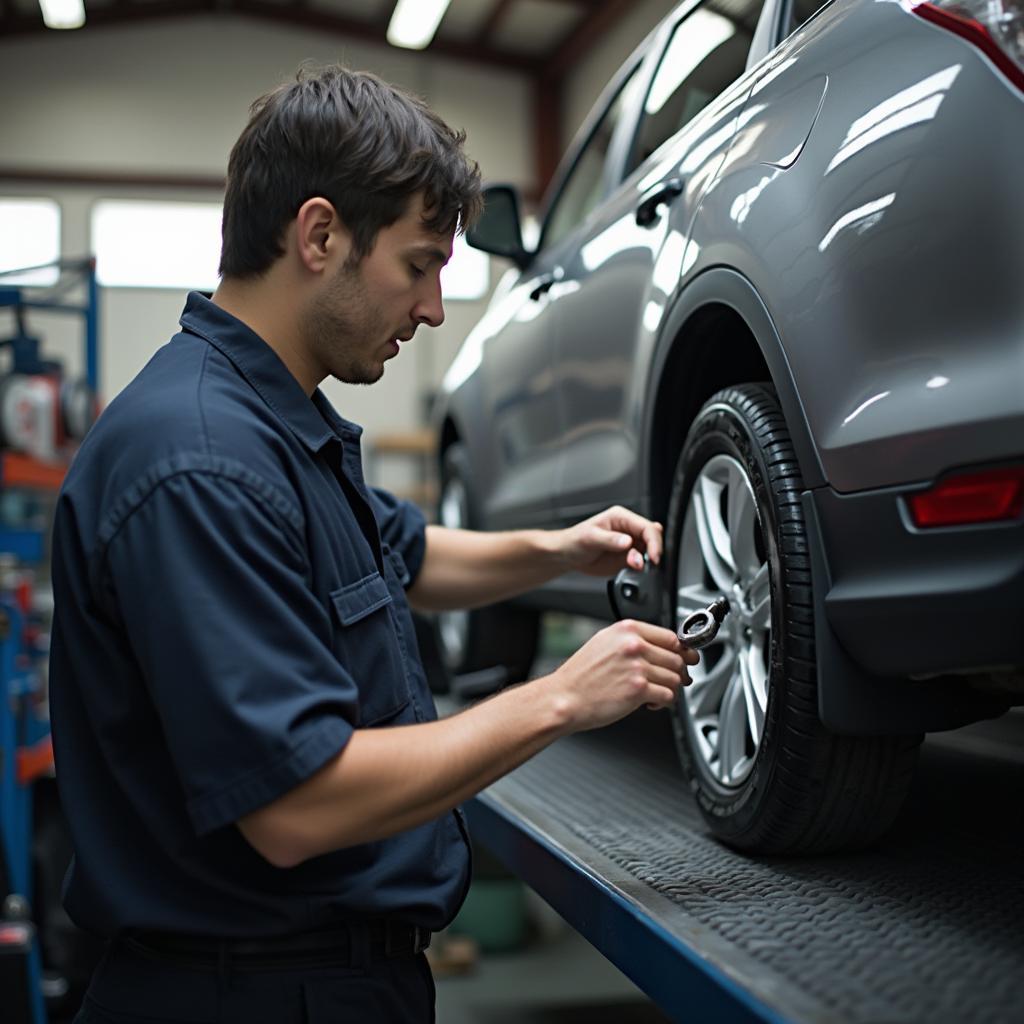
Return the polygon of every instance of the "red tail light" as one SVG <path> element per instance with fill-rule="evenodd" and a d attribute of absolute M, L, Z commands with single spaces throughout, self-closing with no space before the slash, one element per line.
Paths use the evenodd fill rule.
<path fill-rule="evenodd" d="M 926 528 L 994 522 L 1019 518 L 1024 510 L 1024 466 L 959 474 L 946 478 L 929 490 L 910 496 L 907 500 L 914 523 L 918 528 Z"/>
<path fill-rule="evenodd" d="M 0 924 L 0 947 L 14 947 L 18 949 L 26 949 L 31 945 L 32 937 L 32 927 L 26 924 L 6 921 Z"/>
<path fill-rule="evenodd" d="M 1024 91 L 1024 0 L 932 0 L 922 3 L 909 0 L 909 9 L 915 14 L 941 27 L 954 32 L 982 50 L 1008 79 Z"/>

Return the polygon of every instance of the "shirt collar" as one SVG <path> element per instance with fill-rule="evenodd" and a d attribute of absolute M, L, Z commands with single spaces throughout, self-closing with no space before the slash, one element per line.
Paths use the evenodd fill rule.
<path fill-rule="evenodd" d="M 180 323 L 184 329 L 205 339 L 228 358 L 247 382 L 285 423 L 302 443 L 315 453 L 332 439 L 357 441 L 363 429 L 338 415 L 318 387 L 311 400 L 274 350 L 248 326 L 198 292 L 189 292 Z"/>

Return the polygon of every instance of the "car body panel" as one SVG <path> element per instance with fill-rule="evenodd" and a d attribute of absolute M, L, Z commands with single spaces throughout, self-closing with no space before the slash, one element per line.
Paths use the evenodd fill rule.
<path fill-rule="evenodd" d="M 571 259 L 563 260 L 568 298 L 559 307 L 556 353 L 564 431 L 561 446 L 565 452 L 558 497 L 559 515 L 572 516 L 618 492 L 627 503 L 637 503 L 643 476 L 641 424 L 648 383 L 646 369 L 650 364 L 665 307 L 678 288 L 688 233 L 704 193 L 724 162 L 755 78 L 745 75 L 699 115 L 616 190 L 574 240 L 576 247 Z M 655 220 L 647 226 L 636 223 L 640 202 L 666 180 L 679 183 L 680 194 L 667 198 Z"/>
<path fill-rule="evenodd" d="M 1024 461 L 1024 196 L 1018 168 L 1024 164 L 1024 96 L 973 45 L 917 17 L 895 0 L 833 0 L 773 49 L 789 4 L 768 0 L 743 75 L 623 180 L 639 105 L 624 115 L 608 155 L 604 200 L 551 252 L 542 253 L 495 301 L 460 353 L 445 383 L 441 414 L 472 451 L 489 528 L 565 525 L 617 502 L 659 519 L 665 515 L 667 462 L 653 403 L 685 385 L 690 358 L 718 341 L 692 328 L 710 310 L 726 310 L 745 331 L 763 376 L 772 378 L 800 465 L 812 541 L 823 720 L 835 730 L 868 730 L 879 706 L 857 694 L 895 692 L 909 676 L 1019 670 L 1024 660 L 1015 624 L 1024 601 L 1020 530 L 982 525 L 959 531 L 916 531 L 900 513 L 902 497 L 956 468 Z M 498 416 L 493 379 L 502 363 L 495 340 L 523 307 L 519 293 L 556 265 L 559 275 L 546 306 L 548 363 L 526 375 L 525 364 L 544 349 L 540 341 L 508 346 L 506 405 Z M 904 692 L 906 713 L 887 724 L 893 731 L 947 727 L 991 711 L 935 681 Z M 603 581 L 571 574 L 525 597 L 537 605 L 607 617 Z M 965 599 L 986 611 L 985 632 L 952 650 L 943 620 Z M 675 23 L 695 6 L 679 7 L 644 43 L 638 82 L 649 83 Z M 677 179 L 683 188 L 647 226 L 636 223 L 637 206 L 654 191 Z M 508 441 L 485 440 L 515 423 L 533 470 L 509 468 Z M 557 181 L 564 181 L 602 110 L 599 104 L 563 164 Z M 681 403 L 678 442 L 709 389 Z M 930 716 L 913 712 L 928 685 L 935 699 Z"/>
<path fill-rule="evenodd" d="M 784 342 L 828 482 L 841 493 L 931 479 L 949 467 L 1024 454 L 1024 291 L 1019 284 L 1024 261 L 1024 197 L 1015 170 L 1024 154 L 1024 132 L 1008 135 L 991 132 L 988 117 L 1004 125 L 1024 120 L 1024 100 L 969 44 L 910 15 L 897 4 L 837 1 L 779 48 L 782 72 L 754 96 L 747 111 L 764 106 L 762 114 L 740 129 L 726 167 L 701 209 L 690 244 L 701 247 L 692 272 L 721 263 L 735 268 L 755 284 Z M 811 82 L 830 77 L 820 113 L 799 158 L 786 170 L 772 165 L 780 149 L 757 132 L 761 121 L 788 111 L 791 74 Z M 854 46 L 857 39 L 883 39 L 871 48 Z M 954 196 L 961 208 L 942 206 Z"/>

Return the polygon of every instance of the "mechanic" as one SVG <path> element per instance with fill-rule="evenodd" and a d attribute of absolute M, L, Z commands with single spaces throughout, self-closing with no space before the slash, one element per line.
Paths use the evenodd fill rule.
<path fill-rule="evenodd" d="M 420 325 L 444 320 L 439 277 L 458 227 L 472 222 L 480 206 L 479 169 L 463 154 L 463 140 L 421 102 L 370 75 L 334 67 L 306 72 L 257 101 L 230 157 L 223 218 L 222 281 L 211 299 L 190 293 L 176 334 L 103 413 L 75 458 L 59 500 L 54 527 L 51 698 L 58 781 L 75 848 L 64 904 L 77 924 L 109 940 L 76 1021 L 272 1021 L 432 1021 L 435 989 L 422 949 L 458 910 L 469 882 L 469 849 L 458 805 L 563 734 L 607 724 L 644 705 L 668 707 L 698 656 L 682 648 L 672 630 L 625 621 L 602 630 L 552 674 L 514 688 L 438 722 L 415 643 L 409 605 L 426 610 L 478 606 L 520 593 L 570 569 L 603 577 L 662 552 L 661 526 L 617 507 L 569 529 L 485 534 L 430 526 L 413 506 L 365 485 L 360 464 L 360 428 L 340 417 L 317 387 L 326 377 L 370 385 Z"/>

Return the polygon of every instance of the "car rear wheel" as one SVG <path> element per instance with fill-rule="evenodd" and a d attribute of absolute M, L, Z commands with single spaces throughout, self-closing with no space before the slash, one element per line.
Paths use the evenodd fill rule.
<path fill-rule="evenodd" d="M 462 675 L 494 668 L 504 668 L 504 682 L 518 682 L 527 678 L 537 650 L 541 616 L 534 610 L 504 603 L 469 611 L 451 611 L 438 614 L 438 632 L 442 654 L 446 665 L 453 674 Z M 443 453 L 442 476 L 438 518 L 441 525 L 453 528 L 479 529 L 480 520 L 472 488 L 469 460 L 464 444 L 454 443 Z"/>
<path fill-rule="evenodd" d="M 814 853 L 865 846 L 879 837 L 895 818 L 911 783 L 920 737 L 846 737 L 827 732 L 818 719 L 812 579 L 800 499 L 802 483 L 791 441 L 773 388 L 753 383 L 720 391 L 704 405 L 691 427 L 675 472 L 668 521 L 668 612 L 674 624 L 719 596 L 726 596 L 731 608 L 714 643 L 702 652 L 700 664 L 690 669 L 692 683 L 681 692 L 672 716 L 682 765 L 704 818 L 718 837 L 735 848 L 762 854 Z"/>

